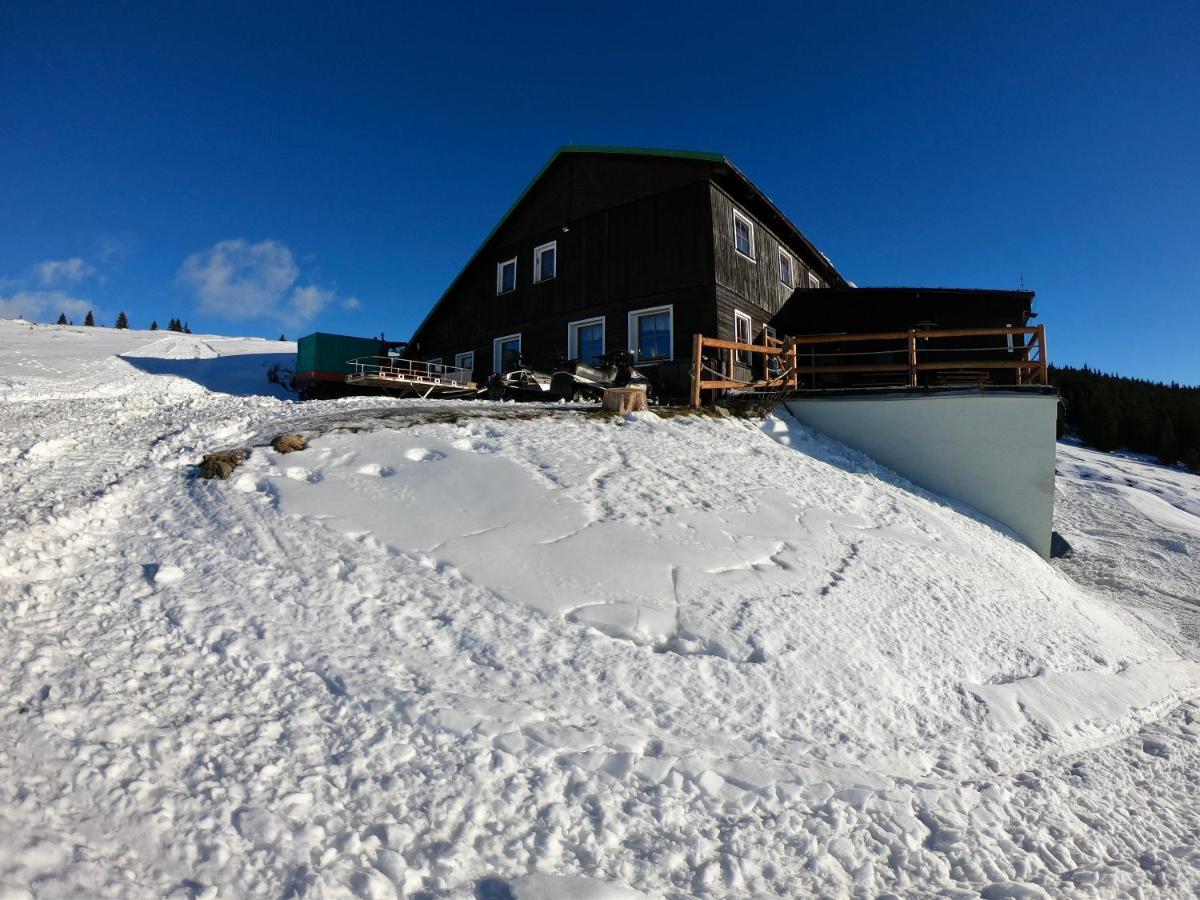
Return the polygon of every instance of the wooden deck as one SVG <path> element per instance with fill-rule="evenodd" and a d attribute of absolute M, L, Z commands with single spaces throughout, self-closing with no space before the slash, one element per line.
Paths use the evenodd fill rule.
<path fill-rule="evenodd" d="M 391 357 L 363 357 L 349 361 L 356 371 L 346 376 L 346 383 L 357 386 L 378 388 L 398 392 L 400 396 L 414 396 L 424 398 L 468 395 L 476 391 L 478 386 L 471 379 L 471 370 L 435 363 Z"/>
<path fill-rule="evenodd" d="M 703 391 L 729 390 L 781 398 L 800 389 L 817 390 L 846 387 L 819 384 L 820 376 L 860 376 L 864 382 L 877 386 L 913 387 L 928 386 L 990 386 L 993 371 L 1010 371 L 1016 386 L 1048 385 L 1045 325 L 1026 327 L 929 329 L 858 334 L 807 335 L 778 339 L 764 335 L 762 344 L 746 344 L 694 335 L 691 405 L 701 406 Z"/>

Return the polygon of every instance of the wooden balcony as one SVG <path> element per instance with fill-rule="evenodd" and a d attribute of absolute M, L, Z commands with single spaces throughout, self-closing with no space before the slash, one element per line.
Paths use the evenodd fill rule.
<path fill-rule="evenodd" d="M 760 344 L 748 344 L 694 335 L 691 405 L 701 406 L 703 391 L 727 390 L 780 398 L 800 390 L 815 391 L 863 387 L 934 387 L 1043 386 L 1048 384 L 1045 326 L 931 329 L 855 334 L 805 335 L 779 339 L 764 335 Z"/>

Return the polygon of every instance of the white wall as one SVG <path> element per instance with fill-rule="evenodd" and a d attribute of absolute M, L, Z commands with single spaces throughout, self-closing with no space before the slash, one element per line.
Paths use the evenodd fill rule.
<path fill-rule="evenodd" d="M 799 421 L 866 454 L 924 488 L 964 502 L 1012 529 L 1022 540 L 1044 557 L 1049 557 L 1053 512 L 1057 396 L 1050 393 L 974 392 L 897 393 L 792 399 L 785 405 Z"/>

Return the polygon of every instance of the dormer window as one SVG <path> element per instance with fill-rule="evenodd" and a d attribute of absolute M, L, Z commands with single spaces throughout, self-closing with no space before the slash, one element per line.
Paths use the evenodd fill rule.
<path fill-rule="evenodd" d="M 496 292 L 498 296 L 515 290 L 516 284 L 517 258 L 515 257 L 511 259 L 497 264 L 496 285 Z"/>
<path fill-rule="evenodd" d="M 794 262 L 791 255 L 781 248 L 779 251 L 779 278 L 781 282 L 789 288 L 794 287 Z"/>
<path fill-rule="evenodd" d="M 816 289 L 822 287 L 821 282 L 818 276 L 812 272 L 808 272 L 808 287 L 811 289 Z"/>
<path fill-rule="evenodd" d="M 535 248 L 533 259 L 534 283 L 538 283 L 552 279 L 556 276 L 556 267 L 557 257 L 555 240 Z"/>
<path fill-rule="evenodd" d="M 753 224 L 749 218 L 735 209 L 733 213 L 733 233 L 736 251 L 749 259 L 754 260 Z"/>

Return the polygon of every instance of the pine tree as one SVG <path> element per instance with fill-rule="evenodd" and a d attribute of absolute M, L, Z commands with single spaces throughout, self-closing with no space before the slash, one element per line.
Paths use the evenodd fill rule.
<path fill-rule="evenodd" d="M 90 327 L 95 326 L 95 322 L 93 312 L 89 310 L 86 316 L 84 321 L 84 325 Z"/>
<path fill-rule="evenodd" d="M 1179 447 L 1173 423 L 1168 416 L 1164 421 L 1158 442 L 1157 456 L 1163 465 L 1174 466 L 1179 460 Z"/>
<path fill-rule="evenodd" d="M 277 339 L 282 342 L 287 340 L 286 335 L 282 333 L 281 333 L 280 337 Z"/>
<path fill-rule="evenodd" d="M 192 333 L 189 325 L 185 322 L 182 327 L 183 333 L 190 334 Z"/>
<path fill-rule="evenodd" d="M 58 325 L 67 325 L 68 321 L 64 311 L 62 314 L 61 312 L 57 322 Z"/>
<path fill-rule="evenodd" d="M 179 318 L 172 318 L 169 323 L 168 330 L 179 333 L 183 331 Z"/>
<path fill-rule="evenodd" d="M 121 311 L 118 316 L 114 327 L 118 329 L 128 329 L 129 325 L 128 319 L 124 311 Z"/>
<path fill-rule="evenodd" d="M 158 324 L 156 320 L 153 320 L 150 326 L 149 330 L 154 331 L 158 330 Z"/>
<path fill-rule="evenodd" d="M 1078 369 L 1068 367 L 1051 369 L 1051 381 L 1057 387 L 1064 402 L 1063 413 L 1066 424 L 1083 440 L 1105 451 L 1117 446 L 1156 457 L 1168 465 L 1181 461 L 1190 468 L 1197 469 L 1200 464 L 1200 387 L 1181 385 L 1177 382 L 1165 384 L 1107 374 L 1088 366 Z"/>

